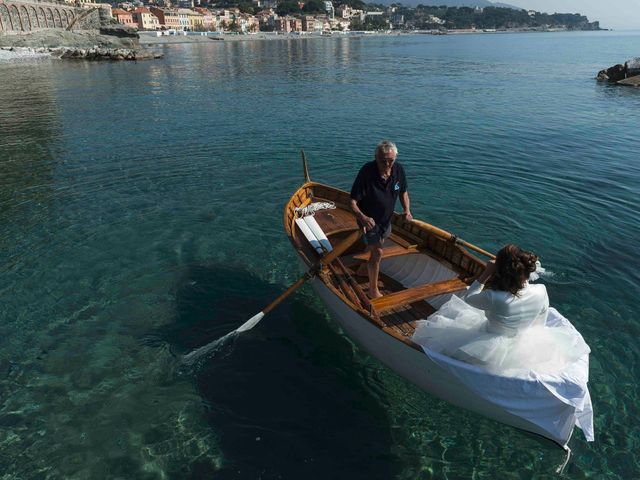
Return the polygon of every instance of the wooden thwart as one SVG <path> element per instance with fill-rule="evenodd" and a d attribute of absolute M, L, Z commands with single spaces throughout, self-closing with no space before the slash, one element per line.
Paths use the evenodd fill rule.
<path fill-rule="evenodd" d="M 386 295 L 372 300 L 371 304 L 378 313 L 382 313 L 403 305 L 409 304 L 442 294 L 451 293 L 464 289 L 468 286 L 464 281 L 458 278 L 424 285 Z"/>
<path fill-rule="evenodd" d="M 392 232 L 389 237 L 390 240 L 406 249 L 416 248 L 418 244 L 413 244 L 409 242 L 395 233 Z"/>
<path fill-rule="evenodd" d="M 419 253 L 418 247 L 414 246 L 405 247 L 401 246 L 393 246 L 391 247 L 383 248 L 382 253 L 382 258 L 388 258 L 408 254 L 415 253 Z M 370 256 L 370 252 L 365 252 L 351 256 L 352 260 L 357 260 L 368 261 Z"/>

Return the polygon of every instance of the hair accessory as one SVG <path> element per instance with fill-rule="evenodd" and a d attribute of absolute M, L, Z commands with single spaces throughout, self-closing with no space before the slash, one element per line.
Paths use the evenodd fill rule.
<path fill-rule="evenodd" d="M 546 271 L 546 269 L 542 266 L 540 261 L 539 260 L 535 262 L 535 264 L 536 268 L 534 272 L 531 273 L 529 277 L 529 281 L 532 282 L 539 280 L 540 276 L 542 276 Z"/>

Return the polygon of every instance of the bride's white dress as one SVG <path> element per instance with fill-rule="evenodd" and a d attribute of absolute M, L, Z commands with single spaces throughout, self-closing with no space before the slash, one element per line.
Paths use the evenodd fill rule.
<path fill-rule="evenodd" d="M 524 288 L 515 296 L 508 292 L 484 289 L 484 285 L 474 281 L 462 298 L 453 295 L 440 309 L 425 320 L 418 322 L 412 340 L 426 349 L 437 352 L 468 363 L 479 365 L 494 373 L 507 374 L 514 370 L 533 370 L 539 373 L 559 373 L 567 365 L 590 351 L 586 343 L 570 329 L 560 326 L 553 328 L 546 325 L 549 301 L 545 286 L 525 283 Z"/>

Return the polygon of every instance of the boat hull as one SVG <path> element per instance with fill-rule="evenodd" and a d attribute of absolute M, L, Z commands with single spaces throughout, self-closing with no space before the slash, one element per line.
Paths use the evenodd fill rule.
<path fill-rule="evenodd" d="M 565 416 L 560 436 L 555 432 L 548 431 L 522 418 L 512 414 L 496 405 L 480 397 L 449 372 L 424 353 L 399 341 L 359 315 L 331 291 L 318 279 L 314 279 L 311 284 L 314 290 L 329 310 L 333 317 L 354 341 L 397 373 L 423 390 L 452 404 L 505 424 L 540 435 L 553 441 L 564 447 L 570 438 L 574 425 L 574 419 L 572 415 Z"/>
<path fill-rule="evenodd" d="M 417 323 L 439 307 L 460 284 L 484 271 L 485 263 L 469 251 L 491 258 L 492 254 L 432 225 L 395 214 L 392 220 L 393 232 L 387 254 L 381 263 L 386 300 L 378 303 L 369 300 L 359 283 L 350 276 L 344 264 L 329 265 L 310 283 L 336 320 L 351 338 L 397 373 L 425 391 L 450 403 L 505 424 L 540 435 L 565 447 L 576 424 L 580 427 L 589 441 L 593 440 L 593 412 L 587 387 L 588 371 L 588 354 L 572 364 L 560 375 L 540 375 L 534 371 L 524 371 L 512 376 L 500 376 L 486 370 L 422 348 L 411 340 Z M 328 237 L 334 247 L 346 248 L 342 257 L 347 264 L 362 247 L 350 249 L 345 246 L 358 227 L 350 207 L 350 196 L 347 192 L 309 180 L 305 165 L 305 182 L 292 196 L 284 209 L 284 224 L 285 230 L 306 270 L 318 264 L 323 254 L 312 245 L 322 239 L 312 231 L 305 233 L 299 224 L 300 212 L 310 206 L 331 202 L 335 208 L 314 210 L 303 215 L 312 215 L 323 236 Z M 568 320 L 551 308 L 547 326 L 562 328 L 579 336 Z M 424 305 L 415 300 L 428 298 Z M 401 305 L 403 311 L 395 311 Z"/>

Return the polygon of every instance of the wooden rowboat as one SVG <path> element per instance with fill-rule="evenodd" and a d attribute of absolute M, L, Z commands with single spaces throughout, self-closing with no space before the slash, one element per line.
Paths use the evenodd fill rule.
<path fill-rule="evenodd" d="M 420 221 L 408 222 L 402 215 L 393 214 L 391 237 L 385 243 L 380 275 L 380 287 L 383 297 L 371 300 L 367 297 L 368 279 L 355 274 L 358 265 L 367 259 L 361 239 L 328 265 L 319 262 L 325 253 L 342 242 L 359 227 L 349 207 L 350 195 L 345 191 L 309 180 L 305 162 L 305 182 L 291 197 L 284 209 L 284 228 L 293 246 L 307 269 L 317 268 L 311 283 L 315 291 L 348 335 L 373 355 L 399 374 L 426 391 L 446 401 L 511 426 L 543 436 L 566 448 L 574 426 L 580 423 L 581 408 L 560 402 L 546 390 L 540 393 L 554 411 L 552 421 L 541 424 L 517 408 L 509 406 L 509 398 L 504 401 L 478 391 L 473 384 L 502 380 L 478 367 L 435 354 L 428 354 L 411 339 L 418 320 L 426 318 L 455 293 L 463 291 L 476 275 L 484 270 L 485 262 L 469 251 L 491 256 L 491 254 L 436 227 Z M 313 216 L 300 217 L 299 210 L 317 202 L 332 202 L 336 208 L 316 211 Z M 514 388 L 518 389 L 532 387 L 519 379 Z M 587 363 L 578 367 L 581 372 L 589 368 Z"/>

